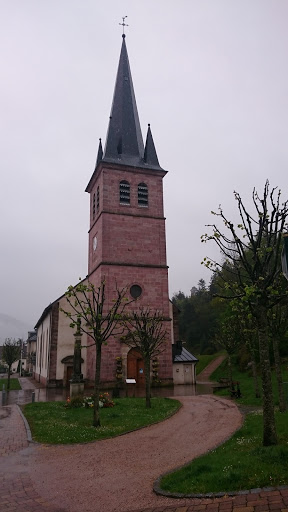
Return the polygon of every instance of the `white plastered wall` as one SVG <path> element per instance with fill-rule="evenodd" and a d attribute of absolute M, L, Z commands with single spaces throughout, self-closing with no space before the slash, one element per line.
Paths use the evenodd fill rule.
<path fill-rule="evenodd" d="M 175 385 L 188 384 L 195 384 L 195 363 L 174 363 L 173 366 L 173 377 L 174 383 Z"/>
<path fill-rule="evenodd" d="M 63 358 L 69 356 L 73 356 L 74 352 L 75 337 L 74 336 L 77 328 L 73 329 L 70 327 L 71 321 L 61 310 L 62 307 L 66 312 L 71 312 L 73 311 L 71 307 L 64 296 L 59 301 L 58 337 L 57 354 L 56 380 L 60 380 L 64 378 L 64 373 L 65 365 L 61 362 Z M 85 379 L 86 377 L 86 364 L 87 354 L 86 356 L 87 349 L 82 347 L 81 352 L 81 356 L 84 361 L 81 366 L 81 371 Z M 83 333 L 81 340 L 81 345 L 87 345 L 87 336 Z"/>
<path fill-rule="evenodd" d="M 38 327 L 37 331 L 36 354 L 36 364 L 35 373 L 46 379 L 48 378 L 49 368 L 49 351 L 51 335 L 51 309 L 44 318 L 41 323 Z"/>

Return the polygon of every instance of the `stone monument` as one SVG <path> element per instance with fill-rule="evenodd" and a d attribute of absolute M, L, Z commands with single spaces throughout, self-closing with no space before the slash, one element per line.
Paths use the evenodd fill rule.
<path fill-rule="evenodd" d="M 70 397 L 78 396 L 83 395 L 84 391 L 84 384 L 83 375 L 81 372 L 81 339 L 82 335 L 81 330 L 81 320 L 79 317 L 77 320 L 77 329 L 74 335 L 75 339 L 74 349 L 73 366 L 73 371 L 72 378 L 70 382 Z"/>

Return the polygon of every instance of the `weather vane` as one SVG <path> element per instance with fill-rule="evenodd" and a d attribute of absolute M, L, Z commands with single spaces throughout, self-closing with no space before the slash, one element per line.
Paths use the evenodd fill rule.
<path fill-rule="evenodd" d="M 124 32 L 125 28 L 123 27 L 128 26 L 129 26 L 129 25 L 125 23 L 125 19 L 129 16 L 125 16 L 123 17 L 122 18 L 122 23 L 119 23 L 119 25 L 122 25 L 123 29 L 123 35 L 125 35 L 125 30 Z"/>

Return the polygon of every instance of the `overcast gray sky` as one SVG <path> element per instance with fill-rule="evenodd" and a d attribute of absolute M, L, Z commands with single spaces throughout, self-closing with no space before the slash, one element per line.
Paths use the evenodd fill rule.
<path fill-rule="evenodd" d="M 68 286 L 87 274 L 87 260 L 89 197 L 84 191 L 94 169 L 99 136 L 105 140 L 121 44 L 121 17 L 128 14 L 126 38 L 143 137 L 150 122 L 161 166 L 170 172 L 164 179 L 164 200 L 166 221 L 170 295 L 180 289 L 186 293 L 203 277 L 208 281 L 211 275 L 199 264 L 206 254 L 217 256 L 215 248 L 201 244 L 200 237 L 205 231 L 205 225 L 213 220 L 210 214 L 220 203 L 229 217 L 236 205 L 233 195 L 235 189 L 248 199 L 254 186 L 262 191 L 266 179 L 283 189 L 283 198 L 287 199 L 288 41 L 288 1 L 283 0 L 124 0 L 0 0 L 1 13 L 0 22 L 0 130 L 1 168 L 0 213 L 1 224 L 0 313 L 13 316 L 33 328 L 44 308 L 64 292 Z"/>

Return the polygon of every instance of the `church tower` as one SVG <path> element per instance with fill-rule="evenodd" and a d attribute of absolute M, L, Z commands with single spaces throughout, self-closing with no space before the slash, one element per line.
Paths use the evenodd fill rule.
<path fill-rule="evenodd" d="M 171 323 L 169 317 L 168 272 L 166 256 L 165 221 L 163 207 L 163 188 L 162 181 L 166 173 L 159 164 L 150 127 L 148 128 L 145 146 L 143 142 L 126 45 L 125 34 L 122 34 L 122 45 L 105 147 L 104 152 L 100 140 L 95 169 L 86 189 L 90 196 L 90 214 L 88 275 L 89 281 L 97 288 L 104 278 L 106 283 L 106 296 L 109 304 L 115 297 L 115 288 L 127 287 L 129 295 L 138 300 L 129 306 L 130 310 L 148 306 L 153 310 L 159 310 L 167 319 L 165 327 L 170 338 L 157 362 L 159 378 L 163 383 L 173 382 L 172 359 Z M 143 380 L 143 367 L 137 355 L 117 339 L 112 339 L 103 349 L 101 375 L 101 381 L 106 384 L 115 382 L 116 366 L 116 357 L 121 357 L 123 366 L 123 379 L 135 377 L 138 384 Z M 91 349 L 87 359 L 88 378 L 94 379 L 95 351 Z"/>

